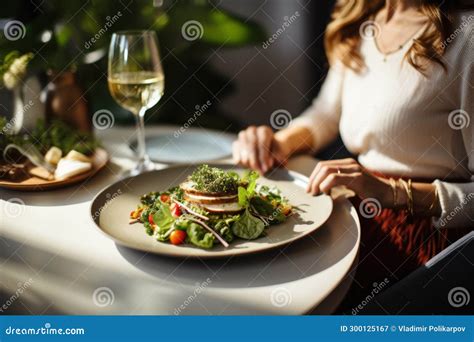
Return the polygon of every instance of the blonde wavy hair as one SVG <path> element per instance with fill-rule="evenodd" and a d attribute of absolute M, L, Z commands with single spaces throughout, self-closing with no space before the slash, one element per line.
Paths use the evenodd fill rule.
<path fill-rule="evenodd" d="M 331 21 L 326 30 L 325 41 L 326 52 L 330 63 L 338 60 L 354 71 L 359 72 L 365 68 L 365 63 L 359 51 L 359 47 L 361 39 L 360 29 L 363 24 L 375 16 L 385 4 L 385 0 L 339 0 L 336 4 Z M 451 30 L 452 11 L 454 10 L 454 0 L 441 0 L 437 1 L 429 0 L 420 0 L 420 11 L 428 18 L 429 24 L 413 43 L 405 56 L 406 60 L 417 70 L 425 75 L 431 61 L 447 70 L 442 58 L 445 51 L 445 46 L 444 42 L 449 35 Z"/>

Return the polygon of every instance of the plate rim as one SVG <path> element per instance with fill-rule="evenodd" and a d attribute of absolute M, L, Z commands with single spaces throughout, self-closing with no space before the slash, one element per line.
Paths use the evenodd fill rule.
<path fill-rule="evenodd" d="M 209 253 L 186 255 L 179 253 L 173 253 L 156 250 L 150 250 L 137 247 L 126 241 L 120 240 L 113 236 L 105 232 L 94 218 L 94 213 L 98 211 L 94 209 L 94 205 L 97 200 L 106 190 L 115 186 L 119 183 L 144 174 L 150 173 L 187 166 L 198 166 L 202 163 L 187 163 L 183 164 L 171 165 L 162 169 L 148 171 L 136 176 L 129 176 L 122 178 L 103 188 L 94 196 L 89 205 L 89 219 L 93 224 L 95 229 L 99 231 L 104 236 L 114 241 L 117 245 L 126 247 L 134 250 L 172 258 L 185 259 L 220 259 L 239 256 L 242 257 L 267 252 L 294 242 L 307 236 L 313 233 L 323 226 L 329 219 L 334 209 L 334 201 L 331 196 L 325 194 L 319 195 L 329 200 L 330 209 L 326 217 L 320 225 L 292 238 L 269 245 L 260 249 L 246 252 L 243 249 L 232 254 L 219 254 Z M 280 169 L 287 171 L 294 179 L 299 179 L 305 183 L 309 181 L 308 177 L 296 171 L 283 168 Z M 222 163 L 209 163 L 209 165 L 217 167 L 236 167 L 235 165 Z M 100 215 L 98 215 L 97 220 L 100 220 Z M 207 252 L 205 249 L 201 251 Z"/>
<path fill-rule="evenodd" d="M 150 157 L 153 162 L 158 163 L 167 164 L 171 166 L 193 165 L 208 162 L 217 162 L 230 156 L 232 152 L 230 152 L 221 156 L 215 158 L 198 160 L 189 162 L 190 161 L 184 161 L 174 160 L 163 158 L 154 158 L 149 154 Z M 223 140 L 228 140 L 230 144 L 236 139 L 232 134 L 225 132 L 222 133 L 218 131 L 211 129 L 202 129 L 208 132 L 218 134 Z M 155 138 L 160 135 L 164 136 L 169 135 L 173 136 L 173 132 L 167 132 L 156 133 L 152 135 L 146 135 L 144 139 L 151 139 Z M 135 139 L 128 143 L 127 142 L 127 147 L 133 150 L 132 146 L 137 143 L 137 139 Z M 190 130 L 189 133 L 194 134 L 199 134 L 203 132 L 200 130 Z"/>

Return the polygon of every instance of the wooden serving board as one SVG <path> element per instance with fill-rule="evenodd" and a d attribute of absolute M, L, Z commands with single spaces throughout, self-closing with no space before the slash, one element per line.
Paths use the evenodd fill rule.
<path fill-rule="evenodd" d="M 4 188 L 13 190 L 32 191 L 39 191 L 72 185 L 92 176 L 105 167 L 109 159 L 109 156 L 106 150 L 98 147 L 91 157 L 92 161 L 92 168 L 88 171 L 70 178 L 59 180 L 47 180 L 33 176 L 19 181 L 14 181 L 0 180 L 0 188 Z"/>

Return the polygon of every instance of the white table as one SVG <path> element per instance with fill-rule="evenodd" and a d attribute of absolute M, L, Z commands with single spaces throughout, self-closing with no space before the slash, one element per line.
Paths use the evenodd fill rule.
<path fill-rule="evenodd" d="M 356 211 L 346 199 L 338 199 L 331 217 L 326 224 L 309 237 L 273 252 L 241 258 L 206 261 L 163 258 L 118 246 L 98 231 L 89 217 L 90 201 L 98 191 L 119 178 L 120 171 L 133 165 L 126 141 L 133 138 L 133 130 L 126 128 L 113 128 L 98 133 L 113 156 L 108 168 L 80 186 L 40 193 L 31 193 L 0 190 L 0 266 L 1 300 L 8 303 L 6 311 L 39 314 L 55 313 L 74 314 L 281 314 L 330 313 L 344 296 L 348 284 L 343 281 L 355 260 L 359 246 L 360 228 Z M 288 167 L 307 175 L 314 168 L 315 160 L 308 157 L 297 157 L 290 162 Z M 148 135 L 173 128 L 147 128 Z M 17 197 L 26 204 L 21 206 L 10 203 Z"/>

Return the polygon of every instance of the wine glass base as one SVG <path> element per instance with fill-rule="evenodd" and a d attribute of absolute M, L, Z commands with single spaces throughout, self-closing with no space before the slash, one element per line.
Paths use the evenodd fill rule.
<path fill-rule="evenodd" d="M 127 171 L 123 174 L 124 177 L 135 176 L 136 176 L 145 172 L 152 171 L 156 169 L 156 168 L 153 162 L 152 162 L 148 159 L 145 160 L 140 162 L 132 169 Z"/>

